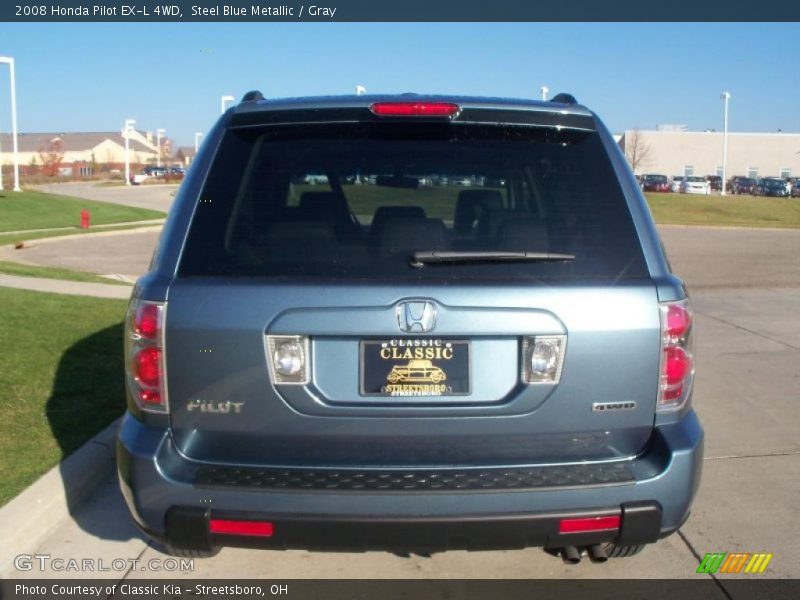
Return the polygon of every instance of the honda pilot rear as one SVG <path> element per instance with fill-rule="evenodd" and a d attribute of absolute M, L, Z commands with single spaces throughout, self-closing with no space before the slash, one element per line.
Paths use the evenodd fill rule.
<path fill-rule="evenodd" d="M 597 559 L 628 555 L 674 531 L 686 520 L 700 477 L 703 432 L 690 405 L 694 372 L 691 308 L 681 281 L 671 273 L 642 194 L 613 138 L 594 114 L 563 93 L 550 102 L 411 96 L 266 100 L 253 92 L 221 118 L 207 137 L 175 200 L 150 270 L 133 290 L 126 330 L 128 412 L 119 431 L 118 464 L 122 489 L 136 524 L 176 554 L 207 555 L 226 545 L 290 548 L 416 551 L 542 546 L 577 561 L 585 550 Z"/>

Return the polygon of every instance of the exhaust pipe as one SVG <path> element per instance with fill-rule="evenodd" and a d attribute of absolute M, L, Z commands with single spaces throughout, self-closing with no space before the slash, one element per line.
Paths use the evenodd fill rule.
<path fill-rule="evenodd" d="M 563 561 L 568 564 L 576 564 L 580 563 L 581 559 L 581 554 L 578 549 L 574 546 L 568 546 L 561 549 L 561 556 Z"/>
<path fill-rule="evenodd" d="M 589 546 L 588 550 L 592 561 L 595 562 L 602 563 L 607 561 L 608 557 L 602 545 L 597 544 Z"/>

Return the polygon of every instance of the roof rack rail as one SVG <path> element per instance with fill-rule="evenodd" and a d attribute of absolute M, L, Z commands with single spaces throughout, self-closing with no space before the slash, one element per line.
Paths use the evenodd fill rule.
<path fill-rule="evenodd" d="M 253 102 L 263 100 L 264 98 L 263 94 L 257 90 L 253 90 L 244 94 L 242 98 L 241 102 Z"/>
<path fill-rule="evenodd" d="M 574 96 L 568 93 L 557 93 L 551 100 L 551 102 L 572 105 L 578 104 L 578 103 Z"/>

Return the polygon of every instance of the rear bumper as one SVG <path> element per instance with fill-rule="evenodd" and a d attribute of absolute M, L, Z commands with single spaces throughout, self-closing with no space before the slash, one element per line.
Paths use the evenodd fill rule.
<path fill-rule="evenodd" d="M 534 489 L 390 490 L 249 489 L 240 485 L 208 487 L 195 483 L 204 466 L 179 454 L 166 430 L 147 426 L 127 414 L 122 423 L 117 442 L 117 460 L 121 488 L 134 520 L 148 535 L 176 546 L 201 550 L 215 546 L 232 545 L 281 548 L 433 550 L 456 549 L 582 546 L 613 541 L 624 544 L 648 543 L 675 531 L 686 519 L 700 480 L 703 449 L 703 431 L 693 411 L 689 411 L 680 422 L 656 428 L 648 451 L 629 463 L 631 480 L 621 483 L 538 487 Z M 274 528 L 271 537 L 246 537 L 209 534 L 210 518 L 269 521 Z M 559 533 L 561 518 L 620 515 L 620 529 L 586 533 Z"/>

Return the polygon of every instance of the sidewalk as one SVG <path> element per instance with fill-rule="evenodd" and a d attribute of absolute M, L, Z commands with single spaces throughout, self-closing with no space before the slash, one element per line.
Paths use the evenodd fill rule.
<path fill-rule="evenodd" d="M 0 286 L 12 288 L 71 295 L 88 296 L 103 298 L 126 299 L 130 297 L 133 287 L 109 284 L 71 281 L 0 274 Z"/>

